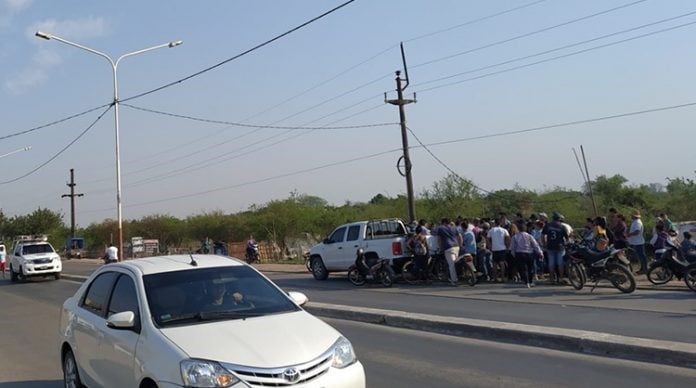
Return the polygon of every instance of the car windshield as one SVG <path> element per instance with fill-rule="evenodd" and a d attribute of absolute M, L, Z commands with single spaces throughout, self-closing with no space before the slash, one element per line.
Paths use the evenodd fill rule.
<path fill-rule="evenodd" d="M 25 255 L 36 254 L 49 253 L 53 253 L 54 251 L 50 244 L 38 244 L 34 245 L 26 245 L 22 247 L 22 254 Z"/>
<path fill-rule="evenodd" d="M 265 315 L 296 311 L 300 310 L 291 300 L 271 283 L 248 266 L 227 266 L 212 268 L 193 268 L 189 270 L 161 273 L 143 276 L 148 303 L 153 320 L 158 327 L 192 324 L 200 322 L 216 320 L 243 319 Z"/>

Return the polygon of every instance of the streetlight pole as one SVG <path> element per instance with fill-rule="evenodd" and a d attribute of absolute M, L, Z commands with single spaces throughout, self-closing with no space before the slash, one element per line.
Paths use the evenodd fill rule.
<path fill-rule="evenodd" d="M 119 104 L 118 93 L 117 70 L 119 62 L 124 58 L 160 48 L 172 48 L 181 45 L 183 42 L 179 40 L 143 49 L 122 55 L 114 61 L 110 56 L 101 52 L 79 44 L 64 39 L 57 36 L 39 31 L 34 34 L 40 38 L 48 40 L 55 40 L 68 45 L 73 46 L 105 58 L 111 65 L 113 76 L 113 99 L 115 123 L 115 141 L 116 163 L 116 190 L 117 210 L 119 250 L 119 261 L 123 261 L 123 238 L 122 215 L 122 201 L 120 155 L 119 116 Z"/>
<path fill-rule="evenodd" d="M 27 146 L 10 152 L 5 154 L 0 155 L 0 159 L 1 158 L 15 154 L 20 152 L 27 151 L 31 150 L 31 146 Z"/>

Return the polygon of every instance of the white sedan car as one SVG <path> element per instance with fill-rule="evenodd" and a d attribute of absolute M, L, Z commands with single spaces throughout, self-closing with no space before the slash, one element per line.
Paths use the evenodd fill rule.
<path fill-rule="evenodd" d="M 294 292 L 287 294 L 252 267 L 238 260 L 216 255 L 176 255 L 141 259 L 102 266 L 63 305 L 60 322 L 60 353 L 66 387 L 308 387 L 365 387 L 364 371 L 349 341 L 333 328 L 303 310 L 300 306 L 307 302 L 306 295 Z"/>

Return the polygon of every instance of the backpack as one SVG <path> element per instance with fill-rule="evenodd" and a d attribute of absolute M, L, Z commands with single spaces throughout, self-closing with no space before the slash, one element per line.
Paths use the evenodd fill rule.
<path fill-rule="evenodd" d="M 422 241 L 414 240 L 413 247 L 413 251 L 416 256 L 424 256 L 428 254 L 427 248 L 423 242 Z"/>

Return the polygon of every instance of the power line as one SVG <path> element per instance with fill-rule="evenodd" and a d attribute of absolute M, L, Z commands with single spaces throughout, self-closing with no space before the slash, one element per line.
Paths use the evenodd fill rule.
<path fill-rule="evenodd" d="M 312 129 L 304 132 L 287 137 L 254 149 L 228 156 L 231 152 L 219 155 L 215 157 L 202 161 L 171 171 L 139 180 L 128 185 L 130 187 L 135 187 L 157 182 L 166 179 L 187 173 L 193 172 L 247 155 L 267 149 L 275 145 L 289 141 L 316 131 L 316 129 Z M 243 150 L 271 139 L 277 138 L 293 131 L 289 130 L 277 135 L 275 134 L 239 148 L 232 151 L 234 152 Z M 381 104 L 379 106 L 375 106 L 354 114 L 335 121 L 332 124 L 375 109 L 385 105 Z"/>
<path fill-rule="evenodd" d="M 454 26 L 449 27 L 436 31 L 428 33 L 408 39 L 403 41 L 405 43 L 414 41 L 453 30 L 456 29 L 500 16 L 509 13 L 536 5 L 544 2 L 547 0 L 540 0 L 529 3 L 523 5 L 511 8 L 492 14 L 474 19 L 468 21 Z"/>
<path fill-rule="evenodd" d="M 592 14 L 574 19 L 558 24 L 540 29 L 491 43 L 471 49 L 414 65 L 412 68 L 424 66 L 456 57 L 478 51 L 517 40 L 565 26 L 578 22 L 586 20 L 632 6 L 648 1 L 649 0 L 640 0 L 628 3 L 612 8 Z"/>
<path fill-rule="evenodd" d="M 54 160 L 69 148 L 91 129 L 92 129 L 95 124 L 111 109 L 111 105 L 103 112 L 84 130 L 75 138 L 63 148 L 46 161 L 41 164 L 32 170 L 20 176 L 10 180 L 0 182 L 0 186 L 1 185 L 12 183 L 24 178 L 32 174 L 48 164 Z"/>
<path fill-rule="evenodd" d="M 348 0 L 340 5 L 293 28 L 287 31 L 230 58 L 178 80 L 169 83 L 159 87 L 133 96 L 122 100 L 119 102 L 124 102 L 142 97 L 162 90 L 169 87 L 176 85 L 203 74 L 239 58 L 265 46 L 294 32 L 312 23 L 325 17 L 338 10 L 355 1 L 356 0 Z"/>
<path fill-rule="evenodd" d="M 2 136 L 0 136 L 0 140 L 2 140 L 13 137 L 29 133 L 45 128 L 56 125 L 87 114 L 99 109 L 106 107 L 109 107 L 113 104 L 106 104 L 75 114 L 66 117 L 55 121 L 25 130 Z"/>
<path fill-rule="evenodd" d="M 520 134 L 545 130 L 550 129 L 589 123 L 604 121 L 613 119 L 640 115 L 645 114 L 696 106 L 696 102 L 687 103 L 648 109 L 611 115 L 554 124 L 510 131 L 496 133 L 465 138 L 443 141 L 427 144 L 429 147 L 435 146 L 465 142 Z"/>
<path fill-rule="evenodd" d="M 519 57 L 470 70 L 442 77 L 419 83 L 415 85 L 416 87 L 453 78 L 464 75 L 508 64 L 543 55 L 581 45 L 610 37 L 634 31 L 648 27 L 682 18 L 696 14 L 696 10 L 691 12 L 687 13 L 645 24 L 608 34 L 566 45 L 529 55 Z"/>
<path fill-rule="evenodd" d="M 127 208 L 143 206 L 180 199 L 188 198 L 241 187 L 254 184 L 267 182 L 274 180 L 312 172 L 322 169 L 369 159 L 396 152 L 401 151 L 401 148 L 393 149 L 392 150 L 384 151 L 363 156 L 326 164 L 319 166 L 274 176 L 228 186 L 220 187 L 202 191 L 171 197 L 151 201 L 125 205 Z M 86 212 L 98 212 L 112 210 L 112 208 L 107 208 L 103 209 L 93 210 Z"/>
<path fill-rule="evenodd" d="M 463 178 L 452 169 L 431 151 L 428 146 L 421 141 L 411 128 L 407 127 L 408 130 L 411 134 L 425 151 L 429 154 L 441 165 L 454 176 L 461 181 L 469 184 L 476 189 L 489 195 L 490 196 L 503 196 L 504 194 L 484 189 L 480 186 L 476 185 L 473 181 L 469 180 Z M 535 204 L 557 203 L 565 200 L 575 198 L 577 195 L 569 195 L 569 196 L 552 200 L 535 200 L 529 201 Z"/>
<path fill-rule="evenodd" d="M 592 47 L 553 57 L 522 65 L 473 77 L 424 89 L 417 91 L 419 93 L 427 92 L 433 90 L 466 82 L 476 80 L 533 66 L 540 64 L 557 60 L 608 47 L 662 33 L 696 24 L 696 21 L 694 21 L 666 28 L 648 33 L 601 45 Z"/>
<path fill-rule="evenodd" d="M 497 133 L 479 136 L 425 144 L 409 147 L 412 148 L 422 148 L 427 149 L 434 146 L 457 143 L 489 138 L 506 136 L 541 130 L 575 125 L 626 117 L 696 106 L 696 102 L 692 102 L 682 104 L 649 109 L 611 115 L 588 119 L 567 122 L 544 126 Z M 265 178 L 231 186 L 226 186 L 184 195 L 130 205 L 125 207 L 142 206 L 162 202 L 192 197 L 249 185 L 256 183 L 260 183 L 291 176 L 314 171 L 361 160 L 368 159 L 391 153 L 404 151 L 400 148 L 393 149 L 371 154 L 342 161 L 326 164 L 311 168 Z M 94 210 L 87 212 L 95 212 L 113 210 L 113 208 Z M 486 189 L 477 188 L 480 190 L 488 193 L 492 193 Z M 420 139 L 416 139 L 420 144 Z"/>
<path fill-rule="evenodd" d="M 120 104 L 123 106 L 142 111 L 161 115 L 214 124 L 222 124 L 237 127 L 243 127 L 263 129 L 275 129 L 298 130 L 337 130 L 350 129 L 367 128 L 394 125 L 399 123 L 378 123 L 357 125 L 345 126 L 336 126 L 332 127 L 328 126 L 317 127 L 295 126 L 258 125 L 219 120 L 208 119 L 185 115 L 178 114 L 140 107 L 135 106 L 128 104 Z"/>

